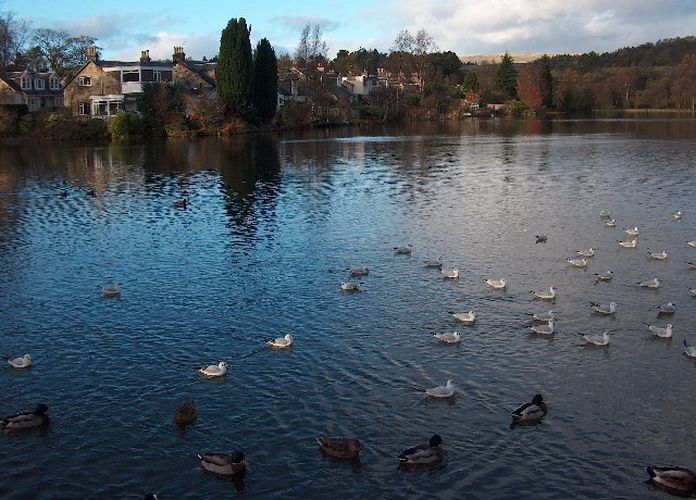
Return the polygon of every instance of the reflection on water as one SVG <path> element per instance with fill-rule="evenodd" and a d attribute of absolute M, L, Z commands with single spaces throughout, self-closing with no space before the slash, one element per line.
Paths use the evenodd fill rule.
<path fill-rule="evenodd" d="M 696 466 L 691 423 L 694 404 L 690 380 L 696 364 L 680 355 L 683 337 L 696 342 L 696 301 L 686 295 L 696 280 L 683 263 L 694 259 L 684 242 L 694 238 L 694 120 L 521 122 L 469 120 L 450 126 L 429 123 L 419 128 L 321 131 L 311 135 L 261 136 L 98 147 L 2 147 L 0 157 L 0 347 L 11 354 L 31 353 L 35 363 L 29 373 L 0 369 L 2 415 L 48 403 L 53 421 L 46 431 L 0 439 L 2 497 L 137 497 L 154 490 L 166 498 L 237 495 L 327 497 L 469 496 L 483 498 L 532 498 L 661 498 L 642 482 L 646 463 Z M 244 450 L 253 465 L 242 483 L 214 479 L 199 468 L 195 452 Z M 438 432 L 449 457 L 442 467 L 408 473 L 397 469 L 396 454 Z M 366 448 L 359 463 L 349 464 L 323 458 L 313 441 L 317 435 L 358 436 Z M 510 431 L 509 410 L 541 392 L 550 409 L 541 425 Z M 658 324 L 656 305 L 675 301 L 675 340 L 653 339 L 642 322 Z M 558 310 L 557 334 L 550 338 L 528 335 L 528 312 Z M 189 397 L 198 403 L 198 420 L 181 434 L 171 421 L 175 406 Z M 370 267 L 359 294 L 342 293 L 339 286 L 357 264 Z M 460 392 L 448 402 L 425 400 L 423 389 L 440 385 L 454 379 Z M 195 368 L 224 360 L 230 363 L 229 375 L 218 381 L 200 380 Z M 599 333 L 611 329 L 611 345 L 605 349 L 584 348 L 577 333 Z M 440 256 L 447 266 L 463 269 L 459 280 L 445 280 L 422 262 Z M 586 271 L 570 268 L 564 260 L 590 245 L 598 250 Z M 638 250 L 618 250 L 622 225 L 642 229 Z M 291 352 L 266 349 L 264 341 L 292 332 L 296 342 Z M 560 290 L 553 305 L 532 302 L 528 292 L 555 285 Z M 620 304 L 615 318 L 592 315 L 588 303 L 613 301 Z M 446 311 L 475 309 L 479 315 L 474 326 L 458 325 Z M 459 346 L 438 346 L 431 335 L 456 330 L 464 336 Z M 102 299 L 96 286 L 122 281 L 122 300 Z M 641 290 L 634 284 L 657 275 L 665 285 L 656 291 Z M 604 228 L 597 213 L 610 208 L 619 228 Z M 507 290 L 490 291 L 483 280 L 506 278 Z M 595 272 L 614 270 L 613 281 L 595 286 Z M 670 251 L 665 262 L 649 261 L 646 251 Z M 413 256 L 395 255 L 392 247 L 411 243 Z M 672 222 L 670 212 L 684 210 L 684 221 Z M 547 244 L 535 244 L 535 234 L 548 234 Z M 190 201 L 185 210 L 172 204 L 183 197 Z"/>

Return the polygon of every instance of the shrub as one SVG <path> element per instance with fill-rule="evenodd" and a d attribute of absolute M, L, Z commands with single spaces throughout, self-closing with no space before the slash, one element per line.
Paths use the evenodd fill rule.
<path fill-rule="evenodd" d="M 138 115 L 126 112 L 122 112 L 108 119 L 107 128 L 109 134 L 112 140 L 119 141 L 127 140 L 143 135 L 145 128 L 145 123 Z"/>

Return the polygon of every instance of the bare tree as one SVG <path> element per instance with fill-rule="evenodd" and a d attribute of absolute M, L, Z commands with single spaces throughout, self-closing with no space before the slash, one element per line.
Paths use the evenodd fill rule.
<path fill-rule="evenodd" d="M 429 65 L 429 55 L 433 52 L 437 51 L 437 46 L 432 37 L 428 32 L 421 28 L 417 33 L 414 39 L 413 48 L 412 52 L 414 56 L 416 69 L 420 84 L 421 94 L 425 85 L 424 76 Z"/>
<path fill-rule="evenodd" d="M 53 70 L 57 72 L 61 77 L 83 64 L 86 60 L 86 55 L 87 47 L 94 45 L 96 41 L 96 38 L 84 35 L 72 35 L 66 31 L 44 28 L 35 30 L 32 40 L 38 50 L 43 58 L 45 64 Z"/>
<path fill-rule="evenodd" d="M 12 64 L 16 56 L 22 52 L 30 34 L 31 26 L 29 22 L 17 18 L 14 13 L 10 11 L 0 13 L 0 68 Z"/>

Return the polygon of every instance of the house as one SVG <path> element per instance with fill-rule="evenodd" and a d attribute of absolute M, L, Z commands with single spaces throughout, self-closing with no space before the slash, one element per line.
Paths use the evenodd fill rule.
<path fill-rule="evenodd" d="M 173 62 L 173 68 L 174 80 L 180 89 L 186 105 L 186 115 L 190 115 L 196 111 L 201 101 L 215 102 L 218 98 L 215 76 L 216 62 L 187 60 L 183 47 L 178 46 L 174 47 Z"/>
<path fill-rule="evenodd" d="M 0 72 L 0 105 L 26 105 L 30 113 L 42 110 L 48 110 L 63 106 L 63 91 L 57 74 L 52 71 L 35 71 L 25 66 L 13 66 Z"/>
<path fill-rule="evenodd" d="M 277 109 L 278 111 L 285 106 L 287 102 L 303 103 L 307 101 L 307 92 L 306 83 L 301 84 L 301 79 L 290 77 L 289 78 L 278 81 L 277 92 Z"/>
<path fill-rule="evenodd" d="M 64 82 L 64 92 L 65 104 L 74 114 L 86 117 L 109 117 L 121 111 L 136 111 L 137 99 L 146 84 L 164 82 L 175 83 L 173 62 L 165 62 L 151 61 L 148 50 L 143 50 L 139 61 L 132 62 L 100 60 L 96 47 L 89 47 L 87 51 L 87 62 L 76 72 Z"/>
<path fill-rule="evenodd" d="M 340 77 L 337 81 L 337 86 L 341 87 L 349 91 L 352 95 L 359 96 L 367 96 L 375 92 L 380 86 L 380 84 L 378 76 L 369 76 L 364 74 L 362 75 L 352 75 Z"/>

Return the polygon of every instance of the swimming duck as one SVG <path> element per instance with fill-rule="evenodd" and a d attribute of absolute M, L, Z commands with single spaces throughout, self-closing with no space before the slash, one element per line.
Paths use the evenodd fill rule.
<path fill-rule="evenodd" d="M 289 333 L 283 337 L 272 339 L 267 341 L 266 344 L 272 348 L 281 349 L 288 348 L 293 345 L 294 339 L 292 335 Z"/>
<path fill-rule="evenodd" d="M 460 271 L 459 268 L 455 267 L 456 268 L 449 268 L 441 269 L 441 274 L 444 279 L 458 279 L 460 275 Z"/>
<path fill-rule="evenodd" d="M 432 335 L 437 339 L 438 342 L 448 344 L 455 344 L 461 342 L 461 334 L 456 331 L 452 333 L 446 332 L 448 333 L 440 333 Z"/>
<path fill-rule="evenodd" d="M 200 368 L 198 371 L 206 378 L 212 378 L 221 377 L 225 375 L 229 364 L 223 361 L 215 365 L 210 365 L 206 367 Z"/>
<path fill-rule="evenodd" d="M 541 394 L 537 394 L 533 398 L 531 402 L 522 404 L 511 412 L 512 422 L 511 426 L 524 425 L 530 425 L 538 422 L 547 414 L 547 406 L 545 403 Z"/>
<path fill-rule="evenodd" d="M 601 218 L 611 218 L 611 216 L 612 216 L 610 211 L 604 209 L 602 210 L 601 210 L 599 214 Z"/>
<path fill-rule="evenodd" d="M 201 452 L 197 455 L 201 462 L 203 469 L 209 472 L 220 475 L 229 476 L 238 476 L 244 474 L 246 470 L 251 466 L 246 459 L 244 453 L 239 450 L 231 454 L 221 453 L 205 453 Z"/>
<path fill-rule="evenodd" d="M 121 292 L 121 288 L 122 283 L 116 282 L 111 286 L 97 286 L 103 296 L 108 297 L 116 297 L 120 296 Z"/>
<path fill-rule="evenodd" d="M 534 298 L 540 299 L 543 300 L 554 300 L 556 296 L 556 291 L 555 287 L 551 286 L 548 292 L 542 291 L 537 292 L 533 291 L 529 292 L 533 294 Z"/>
<path fill-rule="evenodd" d="M 362 451 L 364 450 L 358 439 L 319 437 L 316 440 L 320 447 L 322 454 L 333 458 L 349 460 L 357 459 Z"/>
<path fill-rule="evenodd" d="M 179 426 L 184 426 L 192 423 L 196 420 L 197 416 L 197 408 L 195 402 L 192 400 L 187 400 L 175 408 L 174 412 L 173 417 L 174 422 Z"/>
<path fill-rule="evenodd" d="M 689 357 L 696 358 L 696 346 L 689 346 L 686 340 L 686 339 L 683 340 L 684 350 L 684 354 L 688 356 Z"/>
<path fill-rule="evenodd" d="M 393 247 L 395 251 L 396 254 L 406 255 L 410 255 L 412 252 L 412 246 L 413 245 L 409 244 L 406 246 L 401 246 Z"/>
<path fill-rule="evenodd" d="M 362 291 L 360 284 L 352 282 L 343 282 L 345 283 L 341 283 L 340 287 L 342 291 L 351 292 L 358 292 Z"/>
<path fill-rule="evenodd" d="M 442 443 L 442 438 L 437 434 L 432 436 L 428 444 L 420 444 L 409 448 L 401 452 L 398 457 L 401 466 L 415 466 L 436 464 L 442 462 L 444 455 L 444 451 L 440 446 Z"/>
<path fill-rule="evenodd" d="M 48 407 L 44 404 L 38 404 L 34 411 L 27 411 L 3 418 L 0 422 L 0 426 L 5 434 L 9 434 L 15 432 L 42 427 L 48 425 L 49 423 Z"/>
<path fill-rule="evenodd" d="M 173 205 L 176 208 L 186 208 L 188 204 L 188 200 L 185 198 L 184 198 L 174 202 Z"/>
<path fill-rule="evenodd" d="M 8 355 L 5 355 L 4 358 L 9 366 L 16 369 L 25 369 L 31 367 L 31 356 L 28 354 L 24 354 L 23 356 L 14 358 Z"/>
<path fill-rule="evenodd" d="M 595 256 L 595 250 L 592 248 L 588 248 L 590 249 L 576 251 L 576 254 L 582 257 L 590 258 Z"/>
<path fill-rule="evenodd" d="M 647 466 L 646 471 L 650 476 L 649 480 L 653 485 L 666 491 L 681 496 L 690 496 L 696 494 L 696 473 L 688 469 L 680 467 L 659 467 Z"/>
<path fill-rule="evenodd" d="M 350 269 L 350 276 L 353 277 L 358 277 L 365 276 L 369 274 L 369 268 L 367 267 L 360 266 L 358 267 L 354 267 Z"/>
<path fill-rule="evenodd" d="M 426 396 L 434 398 L 452 398 L 455 394 L 455 383 L 452 379 L 448 379 L 445 386 L 438 386 L 431 388 L 425 390 Z"/>
<path fill-rule="evenodd" d="M 465 324 L 473 324 L 475 321 L 477 316 L 475 312 L 472 310 L 467 313 L 456 313 L 452 311 L 448 311 L 449 315 L 450 314 L 458 321 Z"/>
<path fill-rule="evenodd" d="M 546 243 L 547 241 L 547 236 L 545 235 L 536 235 L 535 237 L 536 239 L 535 244 L 542 243 Z"/>
<path fill-rule="evenodd" d="M 495 280 L 491 279 L 487 279 L 483 281 L 490 287 L 494 289 L 505 289 L 506 287 L 506 280 L 504 279 Z"/>
<path fill-rule="evenodd" d="M 589 302 L 594 312 L 605 315 L 611 315 L 615 313 L 618 305 L 614 302 L 610 302 L 609 304 L 601 304 L 593 302 Z"/>
<path fill-rule="evenodd" d="M 601 346 L 606 346 L 610 343 L 609 331 L 605 330 L 601 335 L 583 334 L 579 333 L 584 339 L 588 344 L 603 347 Z"/>

